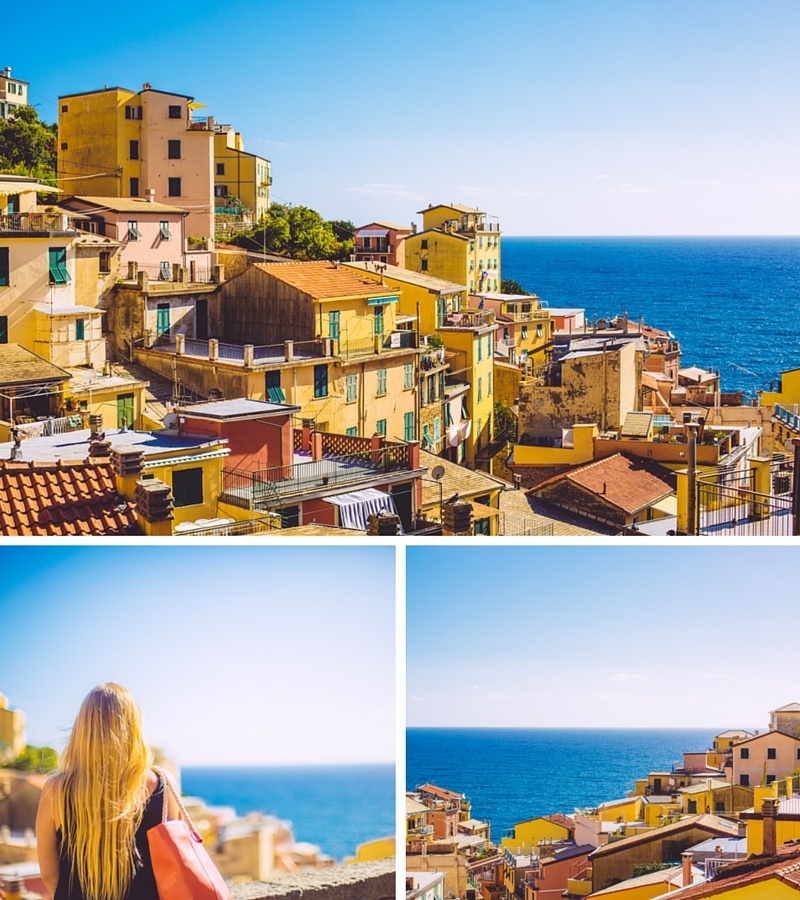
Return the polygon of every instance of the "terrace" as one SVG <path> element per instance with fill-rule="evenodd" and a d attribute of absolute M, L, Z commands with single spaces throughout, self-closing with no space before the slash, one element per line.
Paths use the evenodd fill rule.
<path fill-rule="evenodd" d="M 379 437 L 366 438 L 319 432 L 309 434 L 306 429 L 296 429 L 294 433 L 295 450 L 293 463 L 286 466 L 274 466 L 258 470 L 224 468 L 221 500 L 242 508 L 259 511 L 281 508 L 293 499 L 336 494 L 339 487 L 357 484 L 362 488 L 406 480 L 413 473 L 423 474 L 418 457 L 418 445 L 391 443 Z"/>
<path fill-rule="evenodd" d="M 463 309 L 458 312 L 451 312 L 439 317 L 437 328 L 441 330 L 473 330 L 495 326 L 495 310 L 485 309 Z"/>
<path fill-rule="evenodd" d="M 0 215 L 0 234 L 15 236 L 21 236 L 51 234 L 77 234 L 78 230 L 75 224 L 76 217 L 62 211 L 35 211 L 6 214 Z"/>

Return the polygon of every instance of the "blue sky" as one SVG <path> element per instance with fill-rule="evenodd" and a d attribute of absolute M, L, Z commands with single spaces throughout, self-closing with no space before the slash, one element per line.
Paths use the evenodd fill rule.
<path fill-rule="evenodd" d="M 184 765 L 262 765 L 391 762 L 395 755 L 395 571 L 393 547 L 136 546 L 63 548 L 59 546 L 13 547 L 0 547 L 0 636 L 0 689 L 12 707 L 26 712 L 28 742 L 61 748 L 84 695 L 99 682 L 116 681 L 129 688 L 143 710 L 147 738 Z"/>
<path fill-rule="evenodd" d="M 797 234 L 800 230 L 800 120 L 795 113 L 800 77 L 800 55 L 796 51 L 800 5 L 794 0 L 408 0 L 404 4 L 274 0 L 166 2 L 131 15 L 86 11 L 68 15 L 50 0 L 36 9 L 42 21 L 58 21 L 57 38 L 11 41 L 1 64 L 31 83 L 30 97 L 46 121 L 56 120 L 58 95 L 117 85 L 138 89 L 146 80 L 157 88 L 192 95 L 218 120 L 241 131 L 247 149 L 273 160 L 274 199 L 314 207 L 328 218 L 351 218 L 357 225 L 381 218 L 407 224 L 427 203 L 462 202 L 497 216 L 506 234 Z"/>
<path fill-rule="evenodd" d="M 797 620 L 797 597 L 786 575 L 797 566 L 798 549 L 791 546 L 641 546 L 628 542 L 623 546 L 412 548 L 407 549 L 407 721 L 410 726 L 447 727 L 674 727 L 767 728 L 769 711 L 800 699 L 800 679 L 790 631 Z"/>

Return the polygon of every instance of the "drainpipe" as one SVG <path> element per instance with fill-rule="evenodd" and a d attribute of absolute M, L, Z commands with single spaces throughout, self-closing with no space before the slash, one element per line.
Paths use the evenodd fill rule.
<path fill-rule="evenodd" d="M 697 499 L 696 481 L 697 477 L 696 448 L 697 435 L 699 428 L 699 423 L 692 421 L 686 423 L 688 447 L 688 492 L 687 501 L 688 535 L 696 536 L 698 532 Z"/>
<path fill-rule="evenodd" d="M 792 441 L 794 448 L 793 486 L 792 491 L 792 533 L 794 537 L 800 535 L 800 439 L 794 437 Z"/>

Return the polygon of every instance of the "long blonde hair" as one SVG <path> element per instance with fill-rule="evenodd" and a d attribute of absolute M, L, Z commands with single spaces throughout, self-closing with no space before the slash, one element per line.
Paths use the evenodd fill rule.
<path fill-rule="evenodd" d="M 141 822 L 148 795 L 148 773 L 152 763 L 152 754 L 143 737 L 139 708 L 128 691 L 114 683 L 105 683 L 93 689 L 83 702 L 62 756 L 61 771 L 55 796 L 55 812 L 72 867 L 72 876 L 76 876 L 83 893 L 91 900 L 122 900 L 127 893 L 136 870 L 135 833 Z"/>

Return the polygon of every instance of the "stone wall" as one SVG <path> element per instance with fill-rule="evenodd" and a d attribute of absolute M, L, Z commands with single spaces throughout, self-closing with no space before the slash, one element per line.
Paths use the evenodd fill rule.
<path fill-rule="evenodd" d="M 394 858 L 381 861 L 343 865 L 295 875 L 287 875 L 265 881 L 234 885 L 232 891 L 234 900 L 301 900 L 394 900 L 396 882 Z"/>

